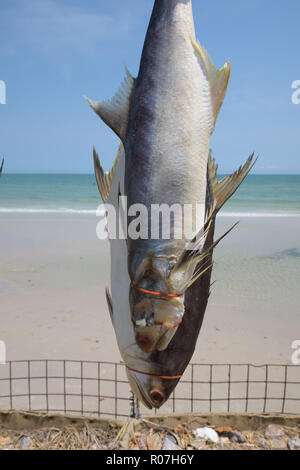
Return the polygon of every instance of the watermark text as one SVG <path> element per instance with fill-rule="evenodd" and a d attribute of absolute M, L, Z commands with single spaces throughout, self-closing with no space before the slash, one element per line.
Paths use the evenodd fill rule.
<path fill-rule="evenodd" d="M 107 240 L 124 239 L 136 240 L 140 239 L 147 240 L 190 240 L 190 244 L 189 249 L 193 250 L 193 245 L 198 246 L 205 237 L 203 228 L 205 221 L 205 204 L 174 204 L 169 206 L 168 204 L 152 204 L 148 207 L 142 204 L 133 204 L 128 207 L 126 196 L 120 196 L 119 201 L 118 208 L 110 204 L 100 205 L 97 210 L 96 214 L 102 218 L 97 225 L 96 231 L 97 237 L 101 240 Z"/>
<path fill-rule="evenodd" d="M 0 104 L 6 104 L 6 83 L 2 80 L 0 80 Z"/>
<path fill-rule="evenodd" d="M 291 346 L 295 351 L 293 352 L 291 357 L 291 361 L 293 365 L 300 365 L 300 340 L 294 340 Z"/>
<path fill-rule="evenodd" d="M 5 342 L 0 340 L 0 365 L 6 364 L 6 347 Z"/>
<path fill-rule="evenodd" d="M 296 80 L 292 82 L 292 89 L 295 89 L 291 97 L 292 103 L 296 105 L 300 104 L 300 80 Z"/>

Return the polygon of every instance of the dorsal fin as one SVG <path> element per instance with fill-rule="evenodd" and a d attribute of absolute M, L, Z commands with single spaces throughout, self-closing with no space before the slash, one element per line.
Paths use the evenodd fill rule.
<path fill-rule="evenodd" d="M 237 189 L 257 161 L 257 157 L 253 162 L 254 154 L 253 152 L 244 165 L 239 167 L 239 169 L 234 173 L 230 175 L 225 177 L 219 181 L 217 179 L 217 170 L 218 166 L 215 161 L 216 160 L 211 157 L 211 150 L 208 161 L 208 166 L 209 174 L 213 192 L 213 197 L 215 205 L 216 212 L 220 210 L 220 209 L 225 203 L 233 194 Z"/>
<path fill-rule="evenodd" d="M 108 172 L 104 172 L 103 168 L 100 162 L 99 157 L 94 147 L 93 149 L 94 165 L 95 174 L 98 187 L 100 193 L 103 201 L 105 203 L 109 195 L 112 185 L 115 174 L 118 161 L 122 146 L 122 144 L 120 144 L 116 158 L 110 171 Z"/>
<path fill-rule="evenodd" d="M 126 68 L 126 76 L 120 88 L 111 100 L 96 103 L 86 97 L 86 100 L 92 108 L 107 125 L 119 136 L 122 141 L 124 141 L 127 127 L 132 94 L 135 82 L 135 78 L 131 75 Z"/>
<path fill-rule="evenodd" d="M 230 76 L 231 66 L 230 59 L 221 69 L 217 70 L 215 66 L 207 51 L 198 42 L 191 38 L 194 47 L 204 67 L 210 86 L 211 96 L 213 115 L 212 132 L 214 128 L 216 121 L 226 93 Z"/>

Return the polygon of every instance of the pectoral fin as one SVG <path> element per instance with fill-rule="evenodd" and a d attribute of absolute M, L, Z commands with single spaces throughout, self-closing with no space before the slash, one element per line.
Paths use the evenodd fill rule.
<path fill-rule="evenodd" d="M 86 99 L 88 103 L 92 108 L 105 123 L 119 136 L 122 141 L 124 142 L 127 126 L 132 93 L 135 82 L 134 76 L 133 78 L 127 69 L 126 71 L 126 76 L 120 88 L 113 98 L 109 101 L 97 102 L 97 103 L 87 98 Z"/>
<path fill-rule="evenodd" d="M 122 150 L 122 144 L 120 144 L 117 155 L 115 159 L 114 163 L 110 171 L 105 173 L 99 159 L 99 157 L 94 147 L 93 149 L 94 165 L 95 174 L 98 187 L 100 193 L 103 201 L 105 203 L 110 193 L 114 178 L 121 150 Z"/>
<path fill-rule="evenodd" d="M 208 80 L 210 85 L 211 99 L 212 108 L 213 112 L 213 120 L 212 127 L 211 131 L 213 131 L 216 121 L 226 93 L 230 76 L 231 69 L 231 65 L 230 60 L 219 70 L 215 67 L 213 62 L 208 53 L 199 43 L 192 38 L 192 42 L 195 50 L 198 55 L 200 61 L 204 68 Z"/>

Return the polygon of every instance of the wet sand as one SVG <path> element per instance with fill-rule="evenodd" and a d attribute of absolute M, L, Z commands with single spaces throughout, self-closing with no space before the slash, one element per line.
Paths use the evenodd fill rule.
<path fill-rule="evenodd" d="M 96 225 L 99 219 L 94 216 L 27 216 L 8 215 L 0 217 L 0 241 L 1 245 L 0 268 L 0 340 L 5 341 L 7 350 L 7 360 L 30 359 L 71 359 L 105 361 L 121 361 L 105 300 L 105 288 L 109 283 L 109 255 L 108 242 L 99 241 L 96 237 Z M 291 363 L 292 341 L 300 339 L 299 318 L 300 296 L 300 217 L 272 217 L 266 218 L 244 217 L 236 229 L 225 238 L 214 252 L 215 263 L 212 279 L 217 281 L 213 286 L 205 318 L 192 361 L 208 363 Z M 217 235 L 238 219 L 220 216 L 217 222 Z"/>

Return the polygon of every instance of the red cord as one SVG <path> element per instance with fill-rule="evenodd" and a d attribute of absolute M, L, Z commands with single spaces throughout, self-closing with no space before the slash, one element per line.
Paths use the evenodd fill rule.
<path fill-rule="evenodd" d="M 142 288 L 135 285 L 130 286 L 135 289 L 144 293 L 150 294 L 162 297 L 171 298 L 177 298 L 183 296 L 183 294 L 175 294 L 163 293 L 147 290 Z"/>
<path fill-rule="evenodd" d="M 140 373 L 142 374 L 151 376 L 156 377 L 163 379 L 171 379 L 169 380 L 175 379 L 179 379 L 183 376 L 182 375 L 172 376 L 162 376 L 150 373 L 148 373 L 134 369 L 126 365 L 126 368 L 134 372 Z"/>

